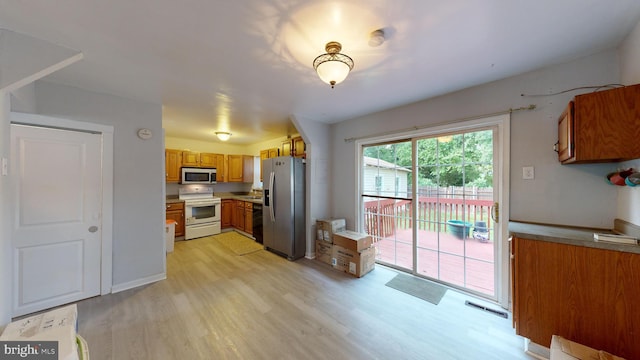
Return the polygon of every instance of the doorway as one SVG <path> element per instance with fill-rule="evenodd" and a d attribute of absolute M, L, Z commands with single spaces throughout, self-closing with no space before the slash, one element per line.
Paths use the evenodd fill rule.
<path fill-rule="evenodd" d="M 466 292 L 501 303 L 504 307 L 508 306 L 508 270 L 503 267 L 508 265 L 506 235 L 506 225 L 498 221 L 498 206 L 507 195 L 504 189 L 506 169 L 505 159 L 508 154 L 508 142 L 505 138 L 509 116 L 505 115 L 411 133 L 409 137 L 360 142 L 360 221 L 363 230 L 375 238 L 377 249 L 377 262 L 460 289 Z M 503 213 L 509 210 L 503 207 Z"/>
<path fill-rule="evenodd" d="M 111 150 L 112 128 L 99 126 L 104 130 L 111 130 L 110 134 L 87 130 L 93 124 L 82 124 L 83 129 L 71 130 L 69 126 L 60 129 L 60 124 L 71 125 L 77 122 L 34 115 L 11 113 L 11 158 L 10 179 L 12 190 L 12 220 L 11 235 L 13 251 L 13 316 L 19 316 L 97 295 L 109 293 L 111 289 L 111 200 L 105 197 L 111 194 L 111 182 L 104 179 L 112 174 L 111 155 L 107 156 L 106 151 Z M 106 247 L 110 253 L 105 254 Z"/>

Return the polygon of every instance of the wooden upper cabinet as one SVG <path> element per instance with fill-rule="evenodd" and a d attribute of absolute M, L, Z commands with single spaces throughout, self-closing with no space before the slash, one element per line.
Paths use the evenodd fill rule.
<path fill-rule="evenodd" d="M 217 154 L 207 153 L 200 153 L 200 159 L 199 166 L 201 167 L 205 167 L 216 168 L 217 166 Z"/>
<path fill-rule="evenodd" d="M 294 157 L 298 157 L 305 158 L 306 154 L 306 145 L 302 137 L 297 137 L 292 139 L 292 154 Z"/>
<path fill-rule="evenodd" d="M 226 166 L 225 155 L 221 154 L 213 154 L 211 155 L 215 155 L 216 161 L 214 166 L 217 170 L 216 174 L 216 178 L 217 182 L 225 182 L 226 180 Z"/>
<path fill-rule="evenodd" d="M 246 183 L 253 182 L 253 156 L 245 155 L 228 155 L 228 182 L 242 182 Z"/>
<path fill-rule="evenodd" d="M 182 154 L 182 166 L 187 167 L 199 167 L 200 165 L 200 154 L 199 152 L 187 151 L 183 151 Z"/>
<path fill-rule="evenodd" d="M 280 152 L 280 156 L 291 156 L 304 158 L 306 155 L 306 145 L 302 137 L 298 136 L 299 137 L 292 138 L 282 142 Z"/>
<path fill-rule="evenodd" d="M 165 149 L 165 160 L 166 182 L 179 182 L 181 177 L 182 151 L 178 150 L 170 149 Z"/>
<path fill-rule="evenodd" d="M 280 156 L 291 156 L 292 154 L 292 144 L 291 139 L 287 139 L 287 140 L 282 142 L 280 150 Z"/>
<path fill-rule="evenodd" d="M 640 85 L 633 85 L 624 87 L 578 95 L 562 114 L 558 122 L 558 160 L 564 164 L 579 163 L 614 162 L 631 160 L 640 158 L 640 117 Z"/>
<path fill-rule="evenodd" d="M 271 148 L 264 150 L 260 151 L 260 179 L 262 182 L 263 178 L 262 165 L 262 160 L 270 158 L 274 158 L 279 156 L 279 148 Z"/>

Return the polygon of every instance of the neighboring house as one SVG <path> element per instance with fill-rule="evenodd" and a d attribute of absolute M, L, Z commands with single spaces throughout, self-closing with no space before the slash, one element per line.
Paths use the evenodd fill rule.
<path fill-rule="evenodd" d="M 377 195 L 401 197 L 408 196 L 408 188 L 409 174 L 411 170 L 383 160 L 364 156 L 363 159 L 363 179 L 365 191 L 370 194 L 374 193 Z"/>

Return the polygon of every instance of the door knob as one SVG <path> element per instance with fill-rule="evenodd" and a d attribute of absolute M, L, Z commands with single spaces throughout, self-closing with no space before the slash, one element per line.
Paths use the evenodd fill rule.
<path fill-rule="evenodd" d="M 96 226 L 90 226 L 88 229 L 89 232 L 94 233 L 98 231 L 98 227 Z"/>

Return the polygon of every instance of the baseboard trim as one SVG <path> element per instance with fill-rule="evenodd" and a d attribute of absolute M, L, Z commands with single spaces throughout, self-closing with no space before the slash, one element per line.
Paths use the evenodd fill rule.
<path fill-rule="evenodd" d="M 158 274 L 143 278 L 121 284 L 113 285 L 112 288 L 112 293 L 116 293 L 134 288 L 145 285 L 149 284 L 166 279 L 166 273 Z"/>

